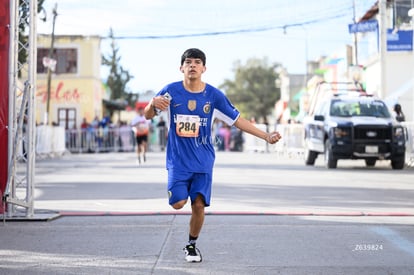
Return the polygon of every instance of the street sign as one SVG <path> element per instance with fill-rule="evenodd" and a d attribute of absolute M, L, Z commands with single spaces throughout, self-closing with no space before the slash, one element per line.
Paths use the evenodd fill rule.
<path fill-rule="evenodd" d="M 377 30 L 378 28 L 378 21 L 374 19 L 375 20 L 369 20 L 353 24 L 350 24 L 348 25 L 349 33 L 366 32 L 372 32 Z"/>

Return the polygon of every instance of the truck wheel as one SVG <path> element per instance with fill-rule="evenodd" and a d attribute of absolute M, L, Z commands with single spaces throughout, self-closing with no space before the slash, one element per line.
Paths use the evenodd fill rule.
<path fill-rule="evenodd" d="M 401 156 L 403 157 L 397 157 L 392 159 L 391 162 L 392 169 L 396 170 L 400 170 L 404 168 L 405 164 L 405 156 Z"/>
<path fill-rule="evenodd" d="M 376 162 L 376 159 L 365 159 L 366 166 L 371 167 L 375 166 Z"/>
<path fill-rule="evenodd" d="M 337 160 L 338 159 L 334 158 L 333 154 L 329 140 L 326 140 L 325 143 L 325 166 L 328 168 L 332 169 L 337 168 Z"/>
<path fill-rule="evenodd" d="M 311 150 L 305 149 L 305 164 L 308 165 L 314 165 L 318 154 L 317 153 L 317 152 Z"/>

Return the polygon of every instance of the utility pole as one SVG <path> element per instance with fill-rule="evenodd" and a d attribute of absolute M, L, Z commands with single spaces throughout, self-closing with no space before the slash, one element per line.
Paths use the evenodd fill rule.
<path fill-rule="evenodd" d="M 358 66 L 359 62 L 358 59 L 358 39 L 357 32 L 355 32 L 354 35 L 354 57 L 355 63 L 354 65 Z M 353 14 L 354 24 L 358 23 L 357 22 L 356 17 L 356 0 L 353 0 Z"/>
<path fill-rule="evenodd" d="M 414 33 L 414 5 L 413 0 L 411 2 L 411 8 L 408 12 L 408 16 L 412 17 L 411 18 L 411 24 L 412 32 Z M 413 68 L 412 72 L 414 73 L 414 34 L 411 43 L 412 43 L 412 51 L 411 53 L 413 58 L 412 59 Z M 413 89 L 413 95 L 414 93 L 414 75 L 413 75 L 411 84 Z M 414 119 L 414 113 L 412 113 L 411 120 L 412 122 Z M 414 99 L 412 99 L 412 103 L 413 109 L 411 110 L 414 110 Z"/>
<path fill-rule="evenodd" d="M 305 77 L 304 86 L 306 90 L 307 88 L 307 84 L 309 76 L 309 63 L 308 65 L 309 59 L 309 40 L 308 29 L 302 23 L 302 27 L 305 32 L 305 68 Z"/>
<path fill-rule="evenodd" d="M 50 124 L 50 120 L 49 116 L 50 112 L 50 105 L 51 89 L 51 85 L 52 69 L 51 62 L 54 50 L 55 30 L 55 25 L 57 14 L 57 3 L 55 3 L 55 6 L 53 10 L 53 21 L 51 39 L 51 45 L 49 51 L 49 56 L 48 54 L 49 61 L 47 75 L 47 101 L 45 119 L 45 124 L 48 125 Z"/>
<path fill-rule="evenodd" d="M 387 45 L 387 29 L 386 6 L 386 0 L 379 0 L 379 10 L 380 22 L 379 26 L 380 30 L 379 32 L 380 40 L 379 51 L 380 49 L 380 83 L 381 83 L 378 96 L 381 98 L 386 97 L 388 93 L 387 88 L 387 73 L 386 69 L 387 69 L 386 63 Z"/>

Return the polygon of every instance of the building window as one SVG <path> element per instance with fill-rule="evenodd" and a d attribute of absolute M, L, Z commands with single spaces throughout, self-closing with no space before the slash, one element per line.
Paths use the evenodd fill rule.
<path fill-rule="evenodd" d="M 76 109 L 74 108 L 58 108 L 58 120 L 57 124 L 62 127 L 63 127 L 66 129 L 75 129 L 76 127 Z"/>
<path fill-rule="evenodd" d="M 410 22 L 411 18 L 412 17 L 408 16 L 408 12 L 412 7 L 412 0 L 396 0 L 392 2 L 393 8 L 393 28 L 396 29 L 411 29 L 411 25 Z"/>
<path fill-rule="evenodd" d="M 52 59 L 56 60 L 56 64 L 55 68 L 54 73 L 59 74 L 73 74 L 77 73 L 78 68 L 77 67 L 77 49 L 71 48 L 58 48 L 53 50 Z M 38 48 L 37 55 L 37 73 L 47 73 L 47 66 L 43 63 L 43 59 L 49 56 L 49 48 Z"/>

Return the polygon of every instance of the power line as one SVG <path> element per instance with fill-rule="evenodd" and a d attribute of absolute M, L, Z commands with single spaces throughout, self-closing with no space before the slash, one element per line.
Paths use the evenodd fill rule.
<path fill-rule="evenodd" d="M 197 33 L 184 34 L 162 35 L 158 35 L 124 36 L 115 36 L 114 38 L 118 40 L 139 40 L 162 39 L 172 39 L 192 37 L 210 36 L 229 35 L 245 33 L 263 32 L 278 29 L 284 29 L 292 27 L 305 26 L 335 19 L 349 15 L 348 13 L 343 13 L 339 14 L 333 15 L 327 17 L 294 23 L 281 25 L 264 27 L 249 28 L 227 31 L 217 31 Z M 100 37 L 103 39 L 110 39 L 109 35 L 104 37 Z"/>

